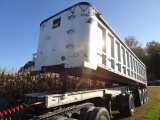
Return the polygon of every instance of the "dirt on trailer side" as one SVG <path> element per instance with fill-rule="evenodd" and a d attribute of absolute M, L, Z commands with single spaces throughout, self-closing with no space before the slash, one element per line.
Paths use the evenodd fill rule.
<path fill-rule="evenodd" d="M 157 104 L 158 102 L 159 104 L 159 99 L 157 99 L 158 93 L 159 95 L 160 88 L 159 86 L 157 91 L 157 87 L 150 87 L 152 86 L 148 87 L 148 96 L 149 100 L 143 105 L 135 108 L 135 113 L 134 115 L 130 117 L 126 116 L 120 114 L 119 111 L 113 111 L 113 118 L 110 120 L 144 120 L 144 116 L 151 110 L 153 109 L 153 106 Z"/>

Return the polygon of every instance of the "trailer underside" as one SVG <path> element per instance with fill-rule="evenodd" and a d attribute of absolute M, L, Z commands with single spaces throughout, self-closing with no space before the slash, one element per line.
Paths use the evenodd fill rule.
<path fill-rule="evenodd" d="M 57 65 L 59 66 L 55 66 L 43 67 L 42 70 L 44 72 L 55 72 L 60 74 L 60 80 L 62 84 L 61 89 L 60 91 L 45 93 L 35 93 L 25 94 L 26 98 L 26 100 L 31 101 L 37 102 L 41 103 L 37 106 L 42 112 L 45 108 L 46 111 L 40 115 L 39 115 L 38 119 L 42 119 L 48 117 L 53 117 L 55 120 L 64 119 L 70 118 L 72 120 L 84 120 L 83 118 L 87 113 L 88 118 L 90 116 L 87 112 L 88 110 L 93 112 L 93 109 L 98 109 L 99 111 L 104 108 L 107 110 L 109 120 L 112 115 L 111 112 L 114 107 L 119 110 L 121 114 L 125 114 L 132 115 L 134 114 L 134 105 L 142 105 L 147 99 L 148 98 L 147 89 L 146 85 L 143 82 L 139 81 L 133 80 L 129 78 L 108 70 L 104 70 L 104 69 L 99 67 L 96 71 L 86 68 L 82 67 L 74 68 L 70 68 L 64 69 L 64 65 Z M 68 74 L 70 76 L 75 76 L 81 78 L 81 77 L 89 79 L 96 81 L 96 80 L 101 81 L 105 83 L 105 87 L 97 89 L 93 88 L 94 89 L 73 90 L 69 90 L 68 87 L 68 82 L 67 78 Z M 66 118 L 65 117 L 70 114 L 71 114 L 71 116 Z M 72 117 L 75 113 L 77 117 Z M 57 119 L 56 116 L 60 116 Z M 89 118 L 88 119 L 84 119 L 86 120 L 90 120 Z M 50 112 L 53 111 L 55 112 Z"/>
<path fill-rule="evenodd" d="M 108 86 L 112 86 L 113 83 L 117 84 L 121 86 L 126 85 L 135 85 L 143 87 L 146 87 L 146 83 L 144 83 L 144 82 L 133 78 L 126 75 L 122 74 L 121 73 L 114 70 L 107 70 L 100 67 L 96 67 L 98 68 L 95 70 L 85 67 L 66 68 L 65 69 L 63 63 L 62 65 L 50 66 L 43 66 L 42 69 L 43 72 L 55 72 L 63 74 L 75 76 L 80 77 L 84 77 L 95 80 L 103 81 L 107 84 L 106 85 L 108 84 Z"/>

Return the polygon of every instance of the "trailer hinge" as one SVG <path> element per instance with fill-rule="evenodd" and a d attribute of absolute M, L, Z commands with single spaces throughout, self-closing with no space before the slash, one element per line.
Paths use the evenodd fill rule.
<path fill-rule="evenodd" d="M 69 34 L 71 34 L 75 32 L 73 29 L 71 29 L 66 32 Z"/>
<path fill-rule="evenodd" d="M 68 17 L 69 21 L 70 20 L 76 17 L 74 16 L 76 15 L 71 15 L 69 16 Z"/>

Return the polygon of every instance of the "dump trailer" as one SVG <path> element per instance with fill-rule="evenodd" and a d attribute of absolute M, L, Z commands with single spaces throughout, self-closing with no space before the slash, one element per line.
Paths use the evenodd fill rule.
<path fill-rule="evenodd" d="M 25 94 L 25 98 L 36 106 L 32 108 L 34 112 L 30 115 L 30 119 L 43 119 L 66 120 L 110 120 L 112 117 L 112 109 L 116 109 L 119 110 L 120 114 L 127 115 L 133 115 L 134 111 L 135 105 L 143 105 L 146 101 L 148 99 L 147 88 L 146 67 L 140 60 L 119 37 L 102 17 L 100 12 L 97 11 L 93 5 L 87 2 L 80 2 L 44 20 L 40 24 L 40 33 L 38 46 L 36 59 L 34 68 L 32 68 L 31 75 L 36 75 L 46 73 L 56 73 L 60 75 L 59 80 L 61 83 L 60 91 L 37 93 L 33 93 Z M 93 82 L 97 80 L 104 83 L 104 87 L 73 90 L 72 91 L 68 89 L 68 76 L 74 76 L 78 78 L 84 78 L 87 80 L 91 79 Z"/>

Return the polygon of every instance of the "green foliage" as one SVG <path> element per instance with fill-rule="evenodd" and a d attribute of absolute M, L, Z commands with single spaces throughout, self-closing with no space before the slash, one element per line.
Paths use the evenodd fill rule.
<path fill-rule="evenodd" d="M 127 44 L 129 48 L 134 48 L 138 46 L 139 46 L 139 42 L 135 39 L 137 38 L 133 36 L 127 36 L 126 38 L 125 36 L 125 40 L 126 46 Z"/>
<path fill-rule="evenodd" d="M 148 42 L 146 45 L 146 52 L 148 56 L 147 66 L 148 70 L 147 73 L 148 71 L 148 79 L 151 80 L 159 80 L 160 78 L 160 43 L 156 41 L 150 41 L 152 42 Z"/>
<path fill-rule="evenodd" d="M 156 80 L 160 79 L 160 43 L 156 41 L 147 42 L 145 48 L 142 48 L 141 46 L 134 36 L 127 36 L 129 37 L 125 37 L 125 41 L 124 41 L 129 48 L 134 52 L 137 57 L 139 57 L 140 60 L 146 65 L 147 69 L 147 76 L 148 80 Z"/>
<path fill-rule="evenodd" d="M 160 78 L 160 54 L 156 52 L 154 54 L 153 52 L 150 56 L 148 68 L 149 67 L 148 73 L 149 71 L 149 73 L 153 73 L 157 76 L 155 76 L 157 80 Z"/>
<path fill-rule="evenodd" d="M 127 36 L 126 38 L 125 36 L 125 41 L 124 41 L 127 46 L 133 51 L 135 55 L 141 59 L 143 62 L 143 58 L 145 57 L 145 52 L 143 48 L 142 48 L 140 43 L 138 41 L 134 36 Z"/>
<path fill-rule="evenodd" d="M 154 41 L 148 42 L 147 41 L 146 47 L 146 51 L 149 55 L 157 52 L 159 53 L 160 51 L 160 43 L 156 41 L 152 40 Z"/>
<path fill-rule="evenodd" d="M 26 71 L 26 70 L 29 71 L 31 70 L 29 69 L 35 65 L 35 62 L 33 61 L 28 61 L 24 66 L 19 69 L 19 72 Z"/>

